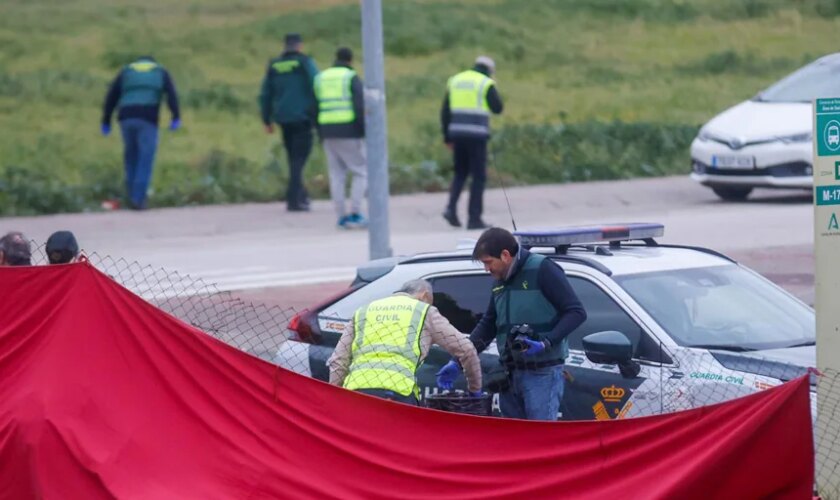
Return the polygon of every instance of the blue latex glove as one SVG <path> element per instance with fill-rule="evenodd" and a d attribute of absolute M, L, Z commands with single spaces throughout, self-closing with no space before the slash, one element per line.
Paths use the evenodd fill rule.
<path fill-rule="evenodd" d="M 528 346 L 524 351 L 522 351 L 524 355 L 528 356 L 532 356 L 542 353 L 546 348 L 546 344 L 542 341 L 538 341 L 532 340 L 524 336 L 518 336 L 515 340 L 522 342 Z"/>
<path fill-rule="evenodd" d="M 101 124 L 101 133 L 103 136 L 107 136 L 110 134 L 111 130 L 111 125 L 109 124 Z"/>
<path fill-rule="evenodd" d="M 485 393 L 483 391 L 479 391 L 475 392 L 470 391 L 469 394 L 472 397 L 480 397 L 484 396 Z"/>
<path fill-rule="evenodd" d="M 170 124 L 169 129 L 173 131 L 179 129 L 180 127 L 180 119 L 173 119 Z"/>
<path fill-rule="evenodd" d="M 461 367 L 455 360 L 451 360 L 446 364 L 436 373 L 437 379 L 436 379 L 438 387 L 445 390 L 452 390 L 455 381 L 461 373 Z"/>

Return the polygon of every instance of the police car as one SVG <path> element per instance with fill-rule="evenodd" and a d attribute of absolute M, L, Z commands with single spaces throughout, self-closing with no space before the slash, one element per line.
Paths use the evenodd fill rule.
<path fill-rule="evenodd" d="M 561 412 L 564 420 L 609 419 L 656 414 L 712 404 L 765 389 L 808 372 L 816 364 L 814 310 L 763 277 L 718 252 L 704 248 L 658 243 L 656 239 L 665 233 L 661 224 L 636 223 L 623 225 L 575 227 L 553 230 L 515 231 L 521 246 L 543 254 L 562 267 L 586 310 L 588 319 L 570 335 L 570 355 L 565 364 L 566 382 Z M 375 260 L 359 267 L 353 284 L 339 295 L 293 317 L 288 332 L 295 341 L 284 342 L 273 360 L 280 365 L 323 380 L 329 379 L 326 362 L 355 309 L 394 292 L 410 279 L 424 278 L 433 284 L 435 305 L 459 331 L 469 334 L 489 304 L 492 278 L 471 256 L 471 243 L 454 251 Z M 434 375 L 450 356 L 435 345 L 417 374 L 422 398 L 438 392 Z M 480 355 L 487 389 L 492 393 L 501 370 L 495 345 Z M 464 389 L 463 375 L 458 381 Z"/>

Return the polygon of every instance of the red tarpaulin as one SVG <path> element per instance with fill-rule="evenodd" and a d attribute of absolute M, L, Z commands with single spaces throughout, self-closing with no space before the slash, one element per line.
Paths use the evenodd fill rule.
<path fill-rule="evenodd" d="M 808 384 L 805 378 L 732 402 L 671 415 L 602 422 L 549 423 L 474 417 L 415 408 L 353 393 L 277 368 L 214 339 L 151 306 L 84 262 L 72 265 L 0 270 L 0 497 L 17 499 L 178 498 L 212 499 L 217 498 L 435 498 L 809 498 L 812 490 L 813 462 Z"/>

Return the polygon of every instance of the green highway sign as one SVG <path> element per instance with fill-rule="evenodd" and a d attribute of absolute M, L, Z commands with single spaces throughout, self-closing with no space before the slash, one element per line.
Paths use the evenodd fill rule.
<path fill-rule="evenodd" d="M 829 186 L 816 186 L 815 201 L 816 205 L 840 205 L 840 186 L 831 185 Z"/>
<path fill-rule="evenodd" d="M 831 156 L 840 155 L 840 98 L 816 99 L 816 123 L 815 138 L 817 142 L 817 152 L 818 156 Z"/>

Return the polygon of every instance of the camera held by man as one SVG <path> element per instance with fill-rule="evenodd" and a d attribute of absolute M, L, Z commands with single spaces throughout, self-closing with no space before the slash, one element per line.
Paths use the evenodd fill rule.
<path fill-rule="evenodd" d="M 514 352 L 519 352 L 530 355 L 529 351 L 543 350 L 546 342 L 534 331 L 532 327 L 527 324 L 513 325 L 508 337 L 510 345 Z"/>

